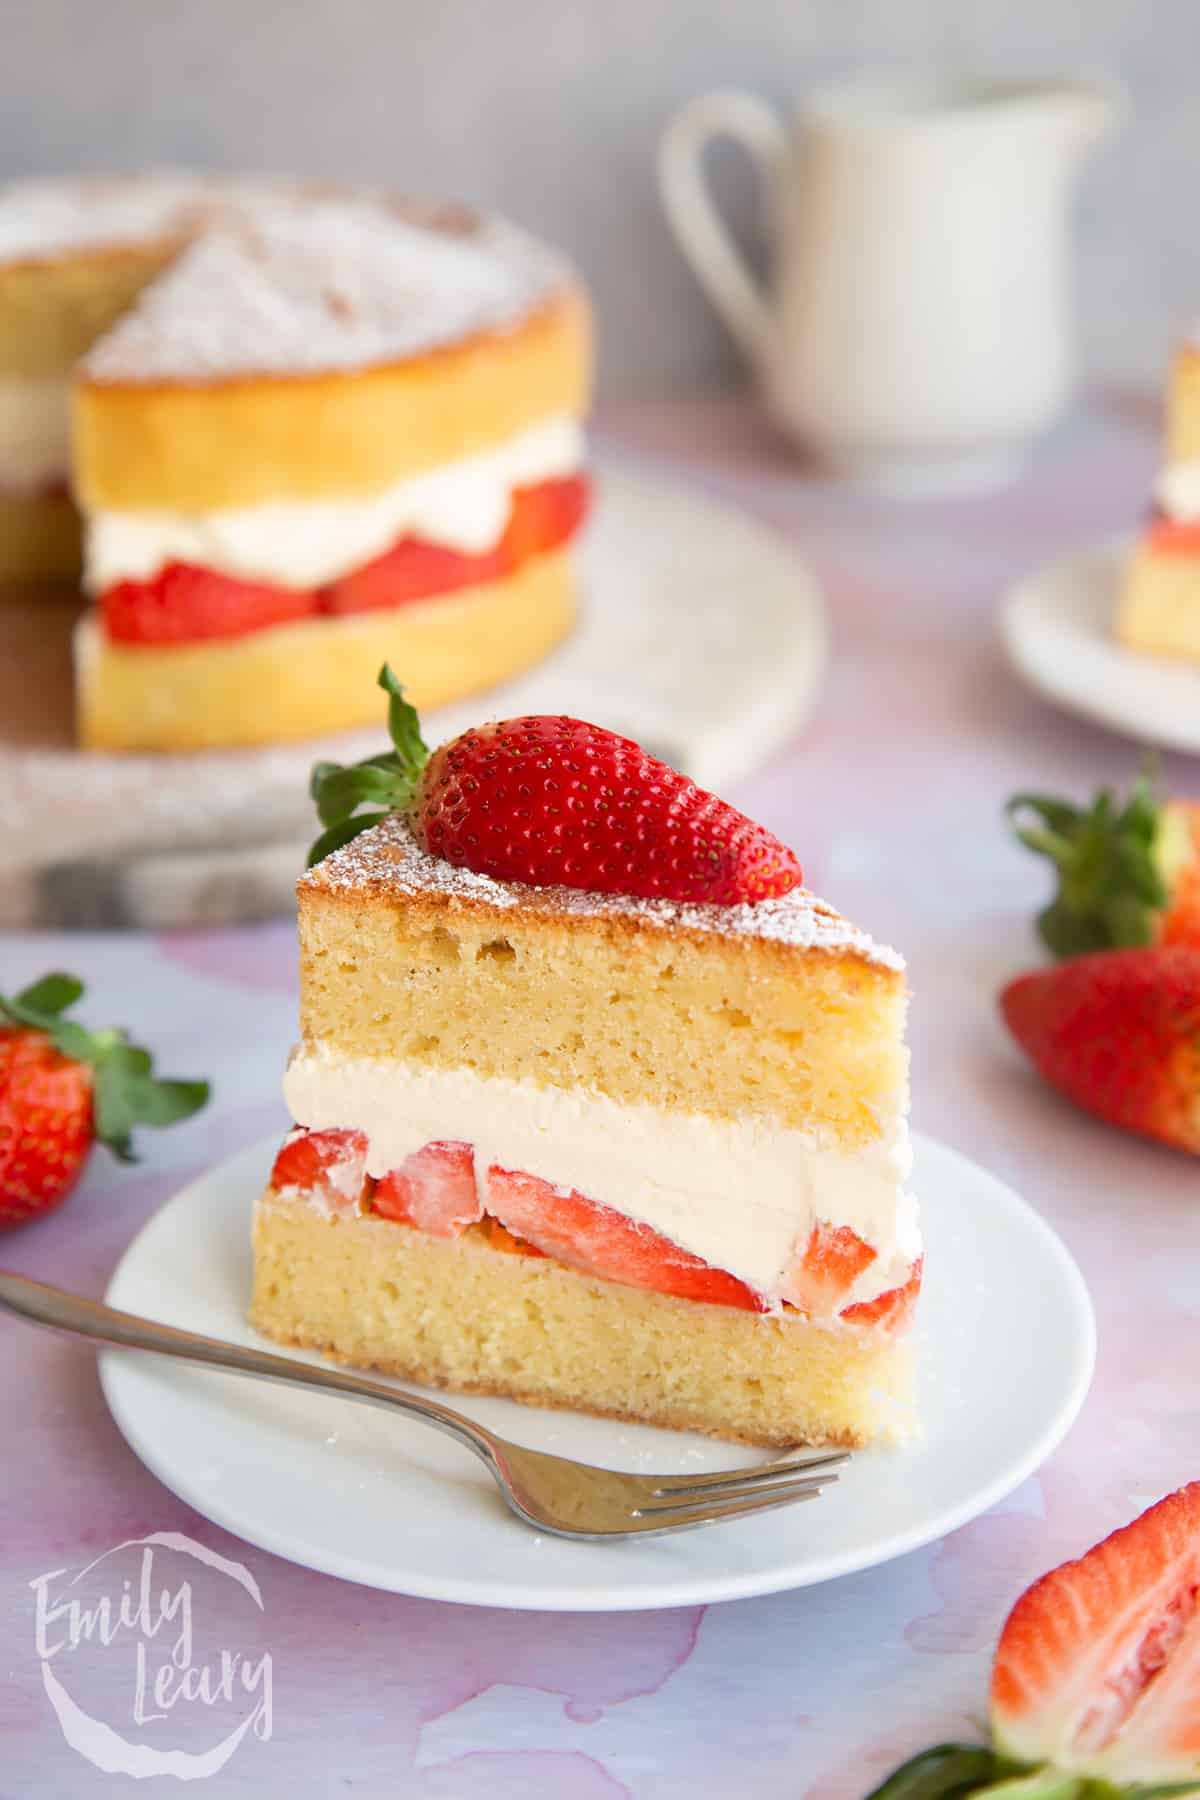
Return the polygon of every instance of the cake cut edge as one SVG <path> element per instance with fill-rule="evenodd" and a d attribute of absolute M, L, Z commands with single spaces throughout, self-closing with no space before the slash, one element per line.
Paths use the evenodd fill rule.
<path fill-rule="evenodd" d="M 912 1333 L 815 1323 L 800 1315 L 769 1316 L 623 1285 L 578 1272 L 549 1257 L 517 1256 L 495 1246 L 480 1228 L 448 1241 L 374 1215 L 325 1214 L 266 1190 L 254 1216 L 254 1284 L 249 1323 L 277 1342 L 318 1351 L 337 1362 L 456 1392 L 486 1394 L 666 1429 L 689 1431 L 767 1449 L 797 1444 L 854 1449 L 878 1441 L 903 1442 L 917 1434 Z"/>

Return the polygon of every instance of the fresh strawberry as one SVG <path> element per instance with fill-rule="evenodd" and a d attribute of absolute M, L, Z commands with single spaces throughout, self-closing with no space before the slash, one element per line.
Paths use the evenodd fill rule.
<path fill-rule="evenodd" d="M 864 1327 L 869 1327 L 891 1333 L 897 1333 L 908 1326 L 912 1318 L 921 1289 L 923 1273 L 923 1258 L 917 1257 L 908 1279 L 902 1286 L 888 1290 L 867 1301 L 853 1303 L 841 1310 L 840 1316 L 845 1322 Z"/>
<path fill-rule="evenodd" d="M 1200 1154 L 1200 949 L 1181 946 L 1158 946 L 1090 955 L 1021 976 L 1005 987 L 999 1003 L 1010 1030 L 1044 1077 L 1082 1107 L 1115 1125 Z"/>
<path fill-rule="evenodd" d="M 435 857 L 494 877 L 536 885 L 557 884 L 615 894 L 723 904 L 750 903 L 787 893 L 803 878 L 794 854 L 769 832 L 640 748 L 636 743 L 596 726 L 561 716 L 530 716 L 470 730 L 430 754 L 420 735 L 418 719 L 387 664 L 378 681 L 390 697 L 389 724 L 394 750 L 348 767 L 323 762 L 313 769 L 311 788 L 324 831 L 310 852 L 310 865 L 392 812 L 404 812 L 419 844 Z"/>
<path fill-rule="evenodd" d="M 77 978 L 55 972 L 10 999 L 0 995 L 0 1228 L 22 1223 L 58 1206 L 75 1186 L 94 1140 L 99 1139 L 122 1161 L 132 1161 L 131 1133 L 135 1125 L 165 1126 L 189 1116 L 205 1103 L 209 1090 L 207 1082 L 155 1079 L 149 1052 L 130 1043 L 122 1030 L 91 1032 L 65 1015 L 85 991 Z"/>
<path fill-rule="evenodd" d="M 1019 840 L 1030 849 L 1049 858 L 1057 870 L 1058 888 L 1053 901 L 1038 917 L 1039 935 L 1057 958 L 1103 949 L 1133 947 L 1158 942 L 1200 944 L 1200 802 L 1182 800 L 1156 801 L 1148 775 L 1143 775 L 1123 803 L 1108 789 L 1100 790 L 1086 809 L 1052 796 L 1021 792 L 1007 806 Z"/>
<path fill-rule="evenodd" d="M 365 1199 L 367 1143 L 366 1135 L 358 1131 L 330 1129 L 315 1131 L 298 1128 L 291 1133 L 279 1151 L 272 1169 L 271 1187 L 279 1193 L 290 1190 L 320 1197 L 332 1210 L 356 1211 Z"/>
<path fill-rule="evenodd" d="M 1033 1585 L 1016 1603 L 1003 1630 L 995 1658 L 991 1694 L 992 1732 L 997 1749 L 1019 1763 L 1045 1763 L 1116 1783 L 1169 1783 L 1200 1779 L 1200 1481 L 1175 1492 L 1075 1561 L 1057 1568 Z"/>
<path fill-rule="evenodd" d="M 314 590 L 296 590 L 247 581 L 190 565 L 173 563 L 148 582 L 122 581 L 101 595 L 100 608 L 106 634 L 114 640 L 134 644 L 182 644 L 221 638 L 233 638 L 316 614 L 319 600 Z"/>
<path fill-rule="evenodd" d="M 767 1311 L 766 1302 L 743 1282 L 683 1250 L 649 1228 L 574 1191 L 558 1189 L 533 1176 L 492 1166 L 487 1171 L 487 1210 L 510 1233 L 571 1268 L 608 1280 L 676 1296 L 760 1312 Z"/>
<path fill-rule="evenodd" d="M 788 1301 L 811 1317 L 830 1317 L 839 1311 L 856 1279 L 876 1258 L 877 1252 L 848 1226 L 834 1226 L 824 1220 L 813 1225 L 803 1253 L 791 1271 L 785 1292 Z"/>
<path fill-rule="evenodd" d="M 455 1141 L 435 1141 L 426 1145 L 376 1183 L 371 1208 L 383 1217 L 410 1224 L 437 1237 L 454 1238 L 484 1216 L 476 1185 L 473 1148 L 468 1144 Z"/>
<path fill-rule="evenodd" d="M 1200 1481 L 1173 1493 L 1085 1554 L 1042 1577 L 1017 1602 L 1004 1626 L 994 1661 L 991 1691 L 992 1747 L 945 1743 L 911 1760 L 873 1791 L 868 1800 L 963 1800 L 978 1794 L 997 1800 L 1142 1800 L 1200 1794 Z"/>

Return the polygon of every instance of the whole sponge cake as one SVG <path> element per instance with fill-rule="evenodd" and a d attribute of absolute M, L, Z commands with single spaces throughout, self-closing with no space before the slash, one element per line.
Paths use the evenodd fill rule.
<path fill-rule="evenodd" d="M 576 600 L 569 548 L 587 505 L 582 428 L 591 371 L 587 300 L 564 259 L 507 223 L 453 207 L 401 203 L 386 194 L 279 182 L 210 183 L 183 178 L 0 190 L 0 318 L 14 320 L 8 387 L 0 380 L 0 504 L 17 505 L 22 545 L 41 544 L 45 572 L 68 569 L 74 545 L 68 481 L 84 512 L 86 582 L 96 603 L 78 643 L 80 737 L 89 748 L 185 750 L 313 736 L 365 723 L 372 673 L 386 655 L 402 661 L 415 694 L 432 705 L 501 679 L 544 655 L 571 627 Z M 5 481 L 5 444 L 13 476 L 26 482 L 17 503 Z"/>
<path fill-rule="evenodd" d="M 446 1386 L 480 1389 L 761 1443 L 860 1443 L 911 1424 L 911 1359 L 905 1331 L 920 1283 L 922 1245 L 910 1195 L 903 963 L 798 886 L 760 900 L 713 904 L 492 879 L 427 852 L 421 818 L 390 817 L 323 861 L 300 883 L 301 1038 L 284 1089 L 299 1129 L 282 1151 L 256 1218 L 253 1322 L 271 1335 Z"/>

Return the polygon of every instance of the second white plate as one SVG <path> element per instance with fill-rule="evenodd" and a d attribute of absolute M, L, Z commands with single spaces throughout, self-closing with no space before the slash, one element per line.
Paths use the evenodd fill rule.
<path fill-rule="evenodd" d="M 1080 548 L 1026 577 L 1010 594 L 1003 614 L 1003 635 L 1008 657 L 1018 674 L 1052 702 L 1142 743 L 1200 754 L 1200 665 L 1137 654 L 1122 647 L 1112 634 L 1115 609 L 1131 543 L 1125 539 Z"/>
<path fill-rule="evenodd" d="M 803 1586 L 876 1564 L 934 1540 L 986 1509 L 1024 1480 L 1055 1447 L 1083 1404 L 1094 1361 L 1094 1321 L 1087 1292 L 1072 1258 L 1044 1221 L 1011 1190 L 960 1155 L 928 1139 L 918 1139 L 914 1184 L 923 1204 L 927 1284 L 919 1314 L 924 1439 L 906 1448 L 863 1451 L 819 1501 L 748 1521 L 641 1543 L 578 1544 L 533 1533 L 512 1517 L 475 1459 L 426 1427 L 339 1398 L 295 1391 L 136 1353 L 108 1351 L 101 1360 L 104 1390 L 118 1427 L 151 1471 L 199 1512 L 251 1543 L 309 1567 L 371 1586 L 445 1601 L 540 1610 L 629 1610 L 713 1602 Z M 258 1341 L 243 1320 L 250 1286 L 249 1216 L 276 1147 L 254 1145 L 185 1189 L 150 1221 L 125 1255 L 108 1290 L 111 1304 L 244 1344 Z M 608 1466 L 690 1472 L 756 1460 L 711 1440 L 465 1396 L 453 1404 L 517 1441 Z"/>

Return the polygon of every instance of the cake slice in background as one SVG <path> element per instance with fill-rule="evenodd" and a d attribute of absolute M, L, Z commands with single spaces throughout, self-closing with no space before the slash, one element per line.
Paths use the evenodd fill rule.
<path fill-rule="evenodd" d="M 392 764 L 416 773 L 406 806 L 322 860 L 299 884 L 302 1036 L 284 1085 L 296 1125 L 256 1212 L 253 1323 L 270 1336 L 421 1381 L 765 1444 L 858 1444 L 912 1427 L 910 1321 L 923 1269 L 915 1203 L 910 1197 L 903 963 L 801 888 L 796 860 L 767 833 L 620 738 L 573 721 L 538 719 L 480 728 L 422 762 L 423 746 L 398 730 Z M 353 771 L 325 771 L 316 784 L 328 800 L 353 789 Z M 570 885 L 545 884 L 556 864 Z"/>
<path fill-rule="evenodd" d="M 201 185 L 189 177 L 117 177 L 110 179 L 62 179 L 16 182 L 0 187 L 0 598 L 4 583 L 77 580 L 80 566 L 80 526 L 71 497 L 70 414 L 72 378 L 78 361 L 179 249 L 184 219 Z"/>
<path fill-rule="evenodd" d="M 1118 639 L 1131 650 L 1200 661 L 1200 344 L 1188 342 L 1177 351 L 1170 373 L 1166 410 L 1166 436 L 1163 464 L 1155 489 L 1153 515 L 1132 557 L 1118 606 L 1116 625 Z"/>

